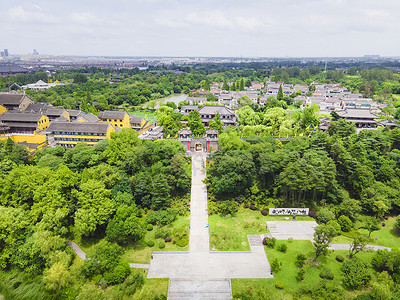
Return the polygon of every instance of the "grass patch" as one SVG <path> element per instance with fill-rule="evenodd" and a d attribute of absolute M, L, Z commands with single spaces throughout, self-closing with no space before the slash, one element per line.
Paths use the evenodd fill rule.
<path fill-rule="evenodd" d="M 395 217 L 390 217 L 389 219 L 384 221 L 386 226 L 377 231 L 372 232 L 369 241 L 368 239 L 368 244 L 375 245 L 383 246 L 393 248 L 400 248 L 400 238 L 398 234 L 394 229 Z M 368 237 L 368 230 L 361 228 L 360 229 L 349 232 L 334 238 L 333 241 L 334 244 L 350 244 L 353 242 L 353 238 L 356 234 L 360 234 Z"/>
<path fill-rule="evenodd" d="M 210 249 L 215 248 L 216 251 L 249 251 L 250 247 L 247 239 L 247 235 L 255 235 L 265 233 L 267 232 L 266 225 L 266 217 L 261 215 L 260 211 L 252 211 L 248 209 L 240 208 L 238 213 L 233 217 L 229 215 L 224 217 L 217 215 L 213 215 L 209 216 L 210 245 Z"/>
<path fill-rule="evenodd" d="M 137 292 L 136 290 L 135 294 L 131 297 L 125 299 L 153 299 L 154 296 L 158 296 L 163 295 L 167 296 L 168 288 L 168 283 L 169 279 L 165 278 L 161 279 L 157 278 L 149 279 L 147 277 L 148 270 L 146 269 L 133 269 L 132 274 L 138 273 L 142 273 L 144 277 L 144 285 Z"/>
<path fill-rule="evenodd" d="M 145 118 L 146 119 L 151 123 L 155 121 L 156 120 L 156 116 L 154 112 L 144 111 L 139 111 L 129 110 L 128 113 L 134 116 L 141 117 Z"/>
<path fill-rule="evenodd" d="M 287 253 L 282 253 L 275 249 L 264 247 L 270 264 L 274 259 L 278 259 L 282 264 L 281 270 L 274 274 L 274 279 L 232 279 L 232 294 L 240 299 L 242 295 L 247 295 L 248 298 L 243 297 L 243 299 L 277 299 L 293 299 L 295 292 L 302 286 L 306 284 L 311 285 L 317 285 L 322 279 L 318 276 L 324 268 L 328 268 L 334 274 L 334 279 L 328 281 L 334 285 L 341 285 L 342 276 L 340 270 L 342 263 L 336 261 L 335 258 L 338 254 L 345 257 L 349 251 L 334 251 L 325 257 L 319 257 L 316 265 L 311 262 L 315 255 L 315 249 L 310 241 L 277 241 L 277 244 L 287 244 Z M 297 254 L 305 254 L 309 259 L 304 268 L 306 272 L 304 281 L 298 281 L 296 278 L 297 273 L 300 269 L 295 265 Z M 361 252 L 355 256 L 370 264 L 374 252 Z M 350 298 L 364 291 L 345 291 L 345 298 Z M 276 289 L 274 284 L 278 281 L 282 282 L 284 286 L 283 290 Z"/>
<path fill-rule="evenodd" d="M 146 235 L 141 241 L 134 245 L 128 246 L 122 258 L 132 263 L 141 263 L 146 264 L 150 263 L 152 253 L 155 251 L 188 251 L 189 245 L 182 247 L 176 245 L 171 242 L 165 244 L 165 248 L 159 248 L 159 242 L 164 239 L 155 239 L 155 233 L 159 226 L 154 226 L 153 231 L 146 231 Z M 189 232 L 189 225 L 190 221 L 188 215 L 180 216 L 175 220 L 171 226 L 167 226 L 172 232 L 174 228 L 179 228 L 186 227 Z M 152 239 L 155 243 L 154 247 L 148 247 L 146 242 Z M 173 238 L 173 236 L 170 237 Z"/>

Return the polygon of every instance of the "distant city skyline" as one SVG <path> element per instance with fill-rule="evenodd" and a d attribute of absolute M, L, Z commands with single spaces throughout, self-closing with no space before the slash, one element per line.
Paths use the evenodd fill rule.
<path fill-rule="evenodd" d="M 400 41 L 398 37 L 400 30 L 400 18 L 395 17 L 400 8 L 400 2 L 395 0 L 374 1 L 370 0 L 284 0 L 280 1 L 264 0 L 243 1 L 233 0 L 196 1 L 192 0 L 153 0 L 77 1 L 61 2 L 45 0 L 30 1 L 24 0 L 4 2 L 0 14 L 0 48 L 9 50 L 10 54 L 23 54 L 32 53 L 35 48 L 40 54 L 100 56 L 160 56 L 183 57 L 358 57 L 366 55 L 399 56 Z"/>

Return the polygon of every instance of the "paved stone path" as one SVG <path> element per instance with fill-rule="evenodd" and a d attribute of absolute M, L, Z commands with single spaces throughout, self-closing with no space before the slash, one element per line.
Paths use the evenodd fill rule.
<path fill-rule="evenodd" d="M 77 255 L 77 256 L 83 260 L 86 260 L 86 255 L 85 253 L 78 245 L 71 241 L 67 241 L 67 245 L 71 247 Z"/>
<path fill-rule="evenodd" d="M 148 269 L 150 265 L 148 264 L 143 264 L 129 263 L 130 268 L 146 269 Z"/>
<path fill-rule="evenodd" d="M 331 250 L 350 250 L 350 244 L 333 244 L 328 248 Z M 387 249 L 387 250 L 391 251 L 391 248 L 382 246 L 372 245 L 366 245 L 366 250 L 375 251 L 379 250 L 383 250 Z"/>
<path fill-rule="evenodd" d="M 206 153 L 194 153 L 192 157 L 192 179 L 189 248 L 189 252 L 153 252 L 150 265 L 129 263 L 131 268 L 148 268 L 148 278 L 169 278 L 168 299 L 232 299 L 230 278 L 273 278 L 270 267 L 264 249 L 261 236 L 249 234 L 248 238 L 251 251 L 239 252 L 209 251 L 209 236 L 207 204 L 207 194 L 206 185 L 202 182 L 205 178 L 205 169 Z M 85 254 L 74 242 L 67 242 L 81 259 L 87 259 Z"/>
<path fill-rule="evenodd" d="M 266 221 L 269 230 L 272 237 L 276 238 L 278 240 L 286 240 L 290 238 L 297 240 L 312 240 L 314 234 L 315 228 L 319 225 L 314 221 Z"/>
<path fill-rule="evenodd" d="M 194 153 L 192 157 L 192 178 L 189 252 L 154 252 L 147 278 L 170 278 L 169 285 L 168 299 L 230 299 L 231 295 L 230 278 L 273 278 L 260 236 L 248 236 L 251 251 L 243 252 L 218 252 L 209 250 L 209 236 L 206 187 L 203 181 L 206 175 L 204 170 L 206 155 L 202 153 Z"/>

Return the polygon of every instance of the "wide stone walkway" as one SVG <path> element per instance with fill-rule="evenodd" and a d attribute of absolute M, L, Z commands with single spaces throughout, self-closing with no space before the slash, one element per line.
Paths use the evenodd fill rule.
<path fill-rule="evenodd" d="M 314 235 L 315 229 L 318 225 L 316 221 L 265 221 L 272 237 L 276 238 L 278 240 L 286 240 L 290 238 L 297 240 L 312 240 Z"/>
<path fill-rule="evenodd" d="M 201 181 L 205 180 L 205 165 L 206 155 L 202 153 L 194 153 L 192 157 L 192 175 L 191 206 L 189 252 L 154 252 L 148 272 L 148 278 L 170 278 L 169 285 L 168 299 L 230 299 L 231 295 L 230 278 L 273 278 L 260 236 L 249 236 L 251 252 L 218 252 L 209 250 L 209 235 L 207 205 L 207 192 L 205 184 Z"/>

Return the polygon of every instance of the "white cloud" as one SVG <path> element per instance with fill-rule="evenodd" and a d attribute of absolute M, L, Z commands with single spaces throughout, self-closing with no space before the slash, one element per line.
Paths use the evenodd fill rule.
<path fill-rule="evenodd" d="M 235 26 L 234 25 L 230 19 L 223 12 L 214 10 L 215 11 L 207 11 L 199 13 L 197 12 L 193 12 L 184 17 L 184 20 L 191 24 L 210 27 L 212 28 L 223 29 L 231 29 Z"/>
<path fill-rule="evenodd" d="M 372 0 L 233 0 L 97 0 L 94 6 L 93 1 L 77 0 L 61 1 L 39 0 L 15 0 L 3 5 L 0 14 L 0 41 L 15 53 L 31 52 L 34 47 L 43 53 L 98 55 L 173 55 L 218 56 L 246 55 L 251 56 L 290 56 L 362 55 L 379 50 L 381 55 L 390 54 L 400 48 L 398 33 L 400 29 L 400 19 L 395 16 L 396 11 L 400 11 L 400 0 L 387 0 L 379 2 Z M 199 42 L 199 37 L 206 38 L 206 42 Z"/>

